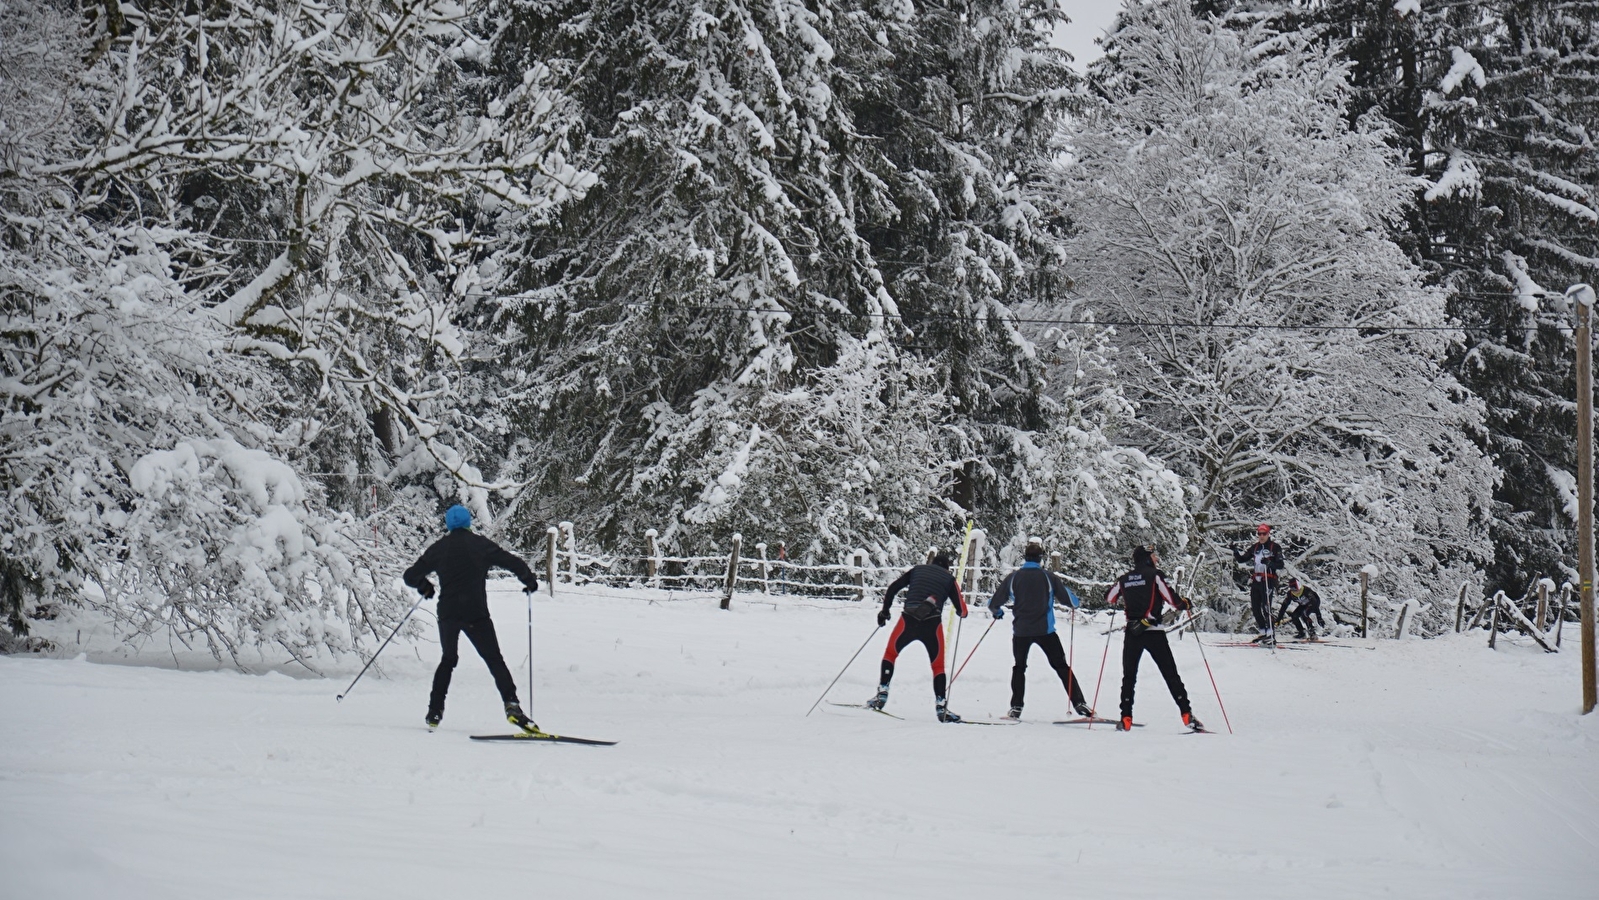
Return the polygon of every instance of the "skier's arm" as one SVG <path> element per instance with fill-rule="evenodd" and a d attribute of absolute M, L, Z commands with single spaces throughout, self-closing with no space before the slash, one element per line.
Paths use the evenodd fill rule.
<path fill-rule="evenodd" d="M 1291 592 L 1286 592 L 1282 603 L 1276 617 L 1276 621 L 1281 621 L 1284 617 L 1288 608 L 1296 599 Z M 1299 602 L 1306 602 L 1302 597 Z"/>
<path fill-rule="evenodd" d="M 1122 584 L 1120 580 L 1116 580 L 1111 587 L 1106 596 L 1106 602 L 1107 606 L 1114 606 L 1120 599 Z"/>
<path fill-rule="evenodd" d="M 1159 596 L 1177 610 L 1188 610 L 1191 605 L 1186 599 L 1181 597 L 1175 589 L 1166 580 L 1163 575 L 1156 575 L 1155 586 Z"/>
<path fill-rule="evenodd" d="M 1046 573 L 1054 589 L 1054 595 L 1057 601 L 1063 600 L 1074 608 L 1080 606 L 1080 599 L 1060 577 L 1054 573 Z"/>
<path fill-rule="evenodd" d="M 428 577 L 435 570 L 435 565 L 431 559 L 434 548 L 430 547 L 413 565 L 404 571 L 402 578 L 405 584 L 417 591 L 424 597 L 431 597 L 434 593 L 434 587 Z"/>
<path fill-rule="evenodd" d="M 991 598 L 986 605 L 994 613 L 1002 610 L 1003 604 L 1009 595 L 1011 582 L 1015 574 L 1008 575 L 1000 582 Z M 998 617 L 1002 617 L 1002 611 Z"/>
<path fill-rule="evenodd" d="M 1271 551 L 1267 561 L 1268 570 L 1271 574 L 1275 575 L 1281 571 L 1284 567 L 1285 563 L 1280 545 L 1273 541 L 1270 545 Z"/>
<path fill-rule="evenodd" d="M 895 595 L 908 586 L 912 576 L 912 571 L 907 571 L 888 586 L 885 592 L 882 611 L 882 617 L 886 617 L 890 612 Z"/>
<path fill-rule="evenodd" d="M 495 544 L 489 555 L 489 563 L 493 566 L 508 570 L 516 576 L 523 585 L 525 591 L 536 591 L 538 587 L 538 581 L 530 566 L 520 557 Z"/>
<path fill-rule="evenodd" d="M 955 604 L 957 613 L 959 617 L 964 618 L 968 616 L 969 612 L 969 608 L 965 601 L 957 579 L 952 574 L 951 578 L 948 598 Z"/>

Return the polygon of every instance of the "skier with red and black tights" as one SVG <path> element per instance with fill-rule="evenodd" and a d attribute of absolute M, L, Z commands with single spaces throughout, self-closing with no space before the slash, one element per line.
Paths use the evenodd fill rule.
<path fill-rule="evenodd" d="M 1025 676 L 1030 649 L 1036 644 L 1042 649 L 1049 664 L 1059 677 L 1075 710 L 1082 716 L 1092 718 L 1093 714 L 1069 665 L 1055 626 L 1054 606 L 1056 598 L 1075 604 L 1075 596 L 1058 576 L 1042 568 L 1043 548 L 1037 543 L 1029 543 L 1024 551 L 1024 565 L 1001 580 L 987 605 L 996 619 L 1004 619 L 1004 604 L 1011 602 L 1013 619 L 1013 659 L 1010 708 L 1006 718 L 1019 719 L 1023 709 L 1025 694 Z"/>
<path fill-rule="evenodd" d="M 437 727 L 442 719 L 446 694 L 458 659 L 459 636 L 464 633 L 490 669 L 502 700 L 507 721 L 535 734 L 538 729 L 520 707 L 513 678 L 501 652 L 487 603 L 486 586 L 487 572 L 494 567 L 506 569 L 518 578 L 527 594 L 538 590 L 537 578 L 526 562 L 487 538 L 473 533 L 471 512 L 457 504 L 445 512 L 446 536 L 432 544 L 402 576 L 405 583 L 426 597 L 434 596 L 434 587 L 428 576 L 436 573 L 439 581 L 437 615 L 442 657 L 434 675 L 425 722 L 430 729 Z"/>
<path fill-rule="evenodd" d="M 1260 633 L 1254 641 L 1274 644 L 1276 637 L 1270 608 L 1279 584 L 1279 574 L 1284 565 L 1282 549 L 1271 537 L 1272 528 L 1269 524 L 1263 523 L 1257 526 L 1257 539 L 1255 544 L 1243 551 L 1232 547 L 1235 563 L 1251 565 L 1250 581 L 1251 609 Z"/>
<path fill-rule="evenodd" d="M 1122 657 L 1123 673 L 1118 731 L 1130 731 L 1133 726 L 1132 716 L 1138 667 L 1146 651 L 1156 663 L 1180 712 L 1183 724 L 1196 731 L 1204 731 L 1203 726 L 1192 713 L 1185 687 L 1177 670 L 1165 630 L 1158 628 L 1165 604 L 1182 611 L 1189 609 L 1191 604 L 1179 595 L 1159 567 L 1159 556 L 1153 547 L 1139 546 L 1132 553 L 1133 569 L 1119 578 L 1111 587 L 1106 599 L 1108 605 L 1123 603 L 1127 620 Z"/>
<path fill-rule="evenodd" d="M 887 623 L 894 598 L 902 590 L 907 591 L 903 610 L 891 634 L 882 660 L 879 692 L 866 706 L 880 711 L 884 708 L 898 655 L 912 642 L 921 641 L 926 647 L 932 667 L 936 714 L 940 722 L 958 723 L 962 719 L 947 709 L 947 678 L 945 672 L 945 648 L 942 615 L 945 602 L 953 602 L 958 615 L 965 619 L 969 611 L 955 577 L 950 571 L 951 561 L 947 555 L 940 553 L 929 563 L 913 567 L 888 586 L 878 620 L 879 627 Z"/>

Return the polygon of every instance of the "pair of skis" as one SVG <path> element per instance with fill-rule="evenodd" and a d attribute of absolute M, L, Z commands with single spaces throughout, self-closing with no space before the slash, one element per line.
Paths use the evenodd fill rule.
<path fill-rule="evenodd" d="M 598 746 L 613 746 L 619 742 L 567 736 L 536 730 L 516 733 L 487 735 L 471 735 L 470 739 L 476 741 L 501 741 L 535 743 L 565 743 Z"/>

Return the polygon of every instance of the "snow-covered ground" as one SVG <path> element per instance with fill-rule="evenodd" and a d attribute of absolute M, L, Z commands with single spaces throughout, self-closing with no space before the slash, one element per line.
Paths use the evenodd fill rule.
<path fill-rule="evenodd" d="M 1209 657 L 1237 734 L 1228 736 L 1193 638 L 1173 644 L 1198 714 L 1223 734 L 1185 735 L 1152 663 L 1145 662 L 1135 734 L 1046 724 L 1068 713 L 1063 692 L 1038 653 L 1032 660 L 1027 724 L 996 727 L 943 726 L 933 720 L 928 671 L 918 647 L 902 659 L 889 708 L 907 721 L 825 705 L 807 719 L 804 711 L 873 627 L 870 610 L 857 605 L 739 597 L 727 613 L 709 599 L 646 604 L 646 593 L 608 589 L 537 600 L 535 718 L 549 730 L 620 740 L 616 747 L 471 743 L 467 734 L 506 731 L 489 676 L 465 641 L 443 728 L 429 735 L 421 722 L 436 644 L 390 646 L 381 679 L 365 679 L 342 704 L 334 701 L 358 665 L 327 663 L 328 678 L 202 670 L 163 647 L 126 659 L 90 628 L 87 659 L 0 658 L 0 896 L 21 898 L 694 897 L 1451 897 L 1590 897 L 1599 871 L 1599 716 L 1580 718 L 1577 648 L 1553 657 L 1509 641 L 1493 653 L 1478 635 L 1291 652 L 1211 647 Z M 1004 711 L 1010 668 L 1007 620 L 997 626 L 953 691 L 952 707 L 973 718 Z M 493 595 L 501 641 L 525 691 L 525 605 L 503 584 Z M 869 697 L 885 629 L 831 695 L 848 702 Z M 1096 675 L 1105 639 L 1079 622 L 1074 653 L 1086 679 Z M 1120 670 L 1114 646 L 1098 705 L 1112 711 Z M 979 613 L 964 628 L 968 648 L 988 621 Z M 79 623 L 56 622 L 54 637 L 77 638 Z"/>

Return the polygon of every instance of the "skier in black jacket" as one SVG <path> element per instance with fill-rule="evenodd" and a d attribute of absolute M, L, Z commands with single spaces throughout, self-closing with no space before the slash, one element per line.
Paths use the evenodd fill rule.
<path fill-rule="evenodd" d="M 1004 618 L 1004 605 L 1008 600 L 1013 606 L 1013 665 L 1009 718 L 1020 718 L 1025 698 L 1025 676 L 1030 649 L 1035 644 L 1042 648 L 1049 664 L 1058 675 L 1075 710 L 1082 716 L 1089 717 L 1093 715 L 1074 676 L 1055 628 L 1054 604 L 1057 597 L 1075 606 L 1076 597 L 1058 576 L 1042 568 L 1043 548 L 1036 543 L 1029 543 L 1024 552 L 1024 565 L 1001 581 L 987 605 L 996 619 Z"/>
<path fill-rule="evenodd" d="M 1274 642 L 1275 636 L 1270 607 L 1278 586 L 1279 574 L 1284 564 L 1282 549 L 1271 537 L 1271 526 L 1262 522 L 1257 528 L 1257 542 L 1246 550 L 1233 549 L 1235 563 L 1251 565 L 1250 581 L 1251 595 L 1251 609 L 1260 632 L 1257 641 Z"/>
<path fill-rule="evenodd" d="M 440 586 L 437 614 L 442 656 L 434 675 L 426 719 L 429 728 L 436 728 L 442 719 L 445 698 L 458 657 L 458 638 L 463 631 L 490 669 L 502 699 L 508 721 L 528 731 L 537 731 L 536 724 L 526 717 L 519 704 L 514 680 L 502 656 L 487 604 L 486 579 L 488 571 L 496 566 L 513 572 L 528 593 L 538 590 L 537 578 L 525 561 L 471 530 L 472 516 L 464 506 L 454 505 L 445 513 L 446 536 L 434 543 L 402 576 L 405 583 L 426 597 L 433 597 L 434 587 L 428 576 L 437 572 Z"/>
<path fill-rule="evenodd" d="M 894 597 L 901 589 L 906 591 L 904 609 L 890 636 L 881 665 L 879 693 L 866 705 L 881 711 L 887 702 L 889 686 L 899 653 L 913 641 L 920 641 L 926 646 L 932 667 L 937 716 L 940 722 L 960 722 L 960 717 L 947 710 L 944 637 L 942 614 L 945 600 L 953 602 L 959 616 L 964 619 L 969 612 L 955 577 L 949 570 L 951 561 L 947 555 L 937 554 L 932 563 L 915 566 L 888 586 L 878 620 L 879 627 L 887 623 Z"/>
<path fill-rule="evenodd" d="M 1123 668 L 1119 730 L 1130 731 L 1138 666 L 1146 650 L 1155 661 L 1180 711 L 1183 723 L 1196 731 L 1203 730 L 1201 723 L 1193 716 L 1185 687 L 1178 673 L 1165 631 L 1158 628 L 1164 603 L 1180 610 L 1190 609 L 1190 603 L 1179 596 L 1158 567 L 1159 557 L 1153 547 L 1138 546 L 1132 553 L 1133 569 L 1115 582 L 1107 595 L 1106 604 L 1124 603 L 1127 621 L 1122 658 Z"/>
<path fill-rule="evenodd" d="M 1307 639 L 1316 640 L 1316 624 L 1311 621 L 1312 617 L 1325 629 L 1325 622 L 1321 613 L 1321 599 L 1313 589 L 1303 584 L 1296 577 L 1289 580 L 1289 587 L 1277 616 L 1279 624 L 1291 604 L 1295 606 L 1289 617 L 1299 639 Z"/>

